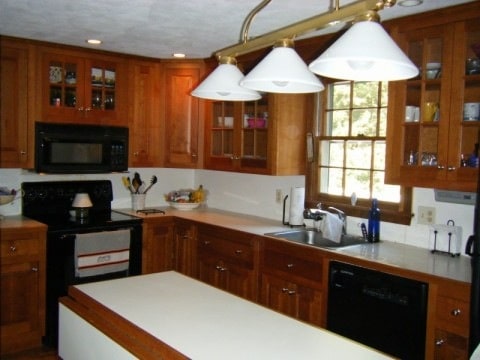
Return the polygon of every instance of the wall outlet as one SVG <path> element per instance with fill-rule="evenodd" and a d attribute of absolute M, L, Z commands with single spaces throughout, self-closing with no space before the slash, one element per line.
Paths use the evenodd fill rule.
<path fill-rule="evenodd" d="M 418 208 L 418 213 L 417 222 L 418 224 L 431 225 L 435 224 L 435 209 L 434 207 L 420 206 Z"/>
<path fill-rule="evenodd" d="M 275 195 L 275 199 L 276 203 L 279 203 L 279 205 L 282 201 L 282 190 L 280 189 L 276 189 Z"/>

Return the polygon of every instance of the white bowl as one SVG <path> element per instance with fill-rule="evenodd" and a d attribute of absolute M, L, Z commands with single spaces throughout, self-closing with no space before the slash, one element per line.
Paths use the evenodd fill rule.
<path fill-rule="evenodd" d="M 200 205 L 200 203 L 192 203 L 182 202 L 184 203 L 178 202 L 168 202 L 170 206 L 178 210 L 191 210 L 199 207 Z"/>
<path fill-rule="evenodd" d="M 0 195 L 0 205 L 4 205 L 9 203 L 13 201 L 15 199 L 15 195 Z"/>

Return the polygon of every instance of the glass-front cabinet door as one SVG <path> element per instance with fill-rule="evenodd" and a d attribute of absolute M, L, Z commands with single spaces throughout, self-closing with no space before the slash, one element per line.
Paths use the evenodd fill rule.
<path fill-rule="evenodd" d="M 122 92 L 119 91 L 119 82 L 122 88 L 122 80 L 119 80 L 119 70 L 122 66 L 120 62 L 99 59 L 95 60 L 67 55 L 60 53 L 53 53 L 43 52 L 42 84 L 47 84 L 42 90 L 43 101 L 42 105 L 43 121 L 64 122 L 108 123 L 114 125 L 123 125 L 127 123 L 126 114 L 120 115 L 119 108 L 126 109 L 126 102 L 122 96 L 127 91 L 125 83 Z"/>
<path fill-rule="evenodd" d="M 210 169 L 251 172 L 256 173 L 267 173 L 268 132 L 268 105 L 265 97 L 257 101 L 245 102 L 229 102 L 223 101 L 213 102 L 209 130 L 206 147 L 206 167 Z"/>
<path fill-rule="evenodd" d="M 480 75 L 468 69 L 469 59 L 478 57 L 473 50 L 473 45 L 480 42 L 479 21 L 475 20 L 419 29 L 399 34 L 399 42 L 409 57 L 421 70 L 417 78 L 391 83 L 389 89 L 389 123 L 387 133 L 387 181 L 408 186 L 415 186 L 474 191 L 478 164 L 478 148 L 480 123 L 478 109 L 473 117 L 463 112 L 469 108 L 467 104 L 480 103 Z"/>

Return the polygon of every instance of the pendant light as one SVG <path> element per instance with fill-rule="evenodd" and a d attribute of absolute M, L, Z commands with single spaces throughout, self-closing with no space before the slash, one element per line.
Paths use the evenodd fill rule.
<path fill-rule="evenodd" d="M 293 40 L 289 39 L 284 39 L 276 42 L 272 51 L 239 82 L 241 86 L 249 89 L 266 92 L 277 93 L 312 93 L 322 91 L 324 87 L 320 80 L 310 71 L 305 63 L 295 51 L 293 48 Z"/>
<path fill-rule="evenodd" d="M 236 65 L 236 60 L 234 57 L 226 56 L 222 56 L 219 60 L 219 66 L 196 88 L 191 92 L 192 96 L 207 99 L 229 101 L 246 101 L 257 100 L 261 98 L 261 94 L 253 90 L 241 87 L 239 84 L 244 77 L 243 73 L 238 68 Z"/>
<path fill-rule="evenodd" d="M 308 66 L 311 71 L 319 75 L 331 78 L 358 81 L 388 81 L 401 80 L 415 77 L 419 74 L 419 70 L 395 43 L 388 34 L 378 22 L 379 17 L 376 11 L 372 11 L 363 16 L 369 19 L 357 22 L 323 53 Z"/>

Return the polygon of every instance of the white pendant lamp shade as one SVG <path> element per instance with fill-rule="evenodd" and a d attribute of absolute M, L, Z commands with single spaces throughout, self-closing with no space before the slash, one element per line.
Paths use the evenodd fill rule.
<path fill-rule="evenodd" d="M 291 46 L 294 42 L 282 40 L 281 46 L 276 47 L 256 66 L 240 81 L 240 85 L 246 88 L 264 92 L 279 93 L 310 93 L 322 91 L 324 87 L 320 80 L 310 71 L 305 63 Z"/>
<path fill-rule="evenodd" d="M 330 78 L 358 81 L 392 81 L 412 78 L 418 76 L 419 70 L 394 42 L 379 23 L 372 21 L 362 21 L 355 24 L 320 56 L 308 66 L 313 73 Z"/>
<path fill-rule="evenodd" d="M 261 94 L 253 90 L 244 88 L 239 85 L 239 82 L 245 77 L 236 65 L 236 62 L 233 58 L 227 57 L 220 60 L 220 64 L 198 87 L 193 90 L 191 94 L 196 97 L 213 100 L 234 101 L 246 101 L 257 100 L 261 98 Z"/>

